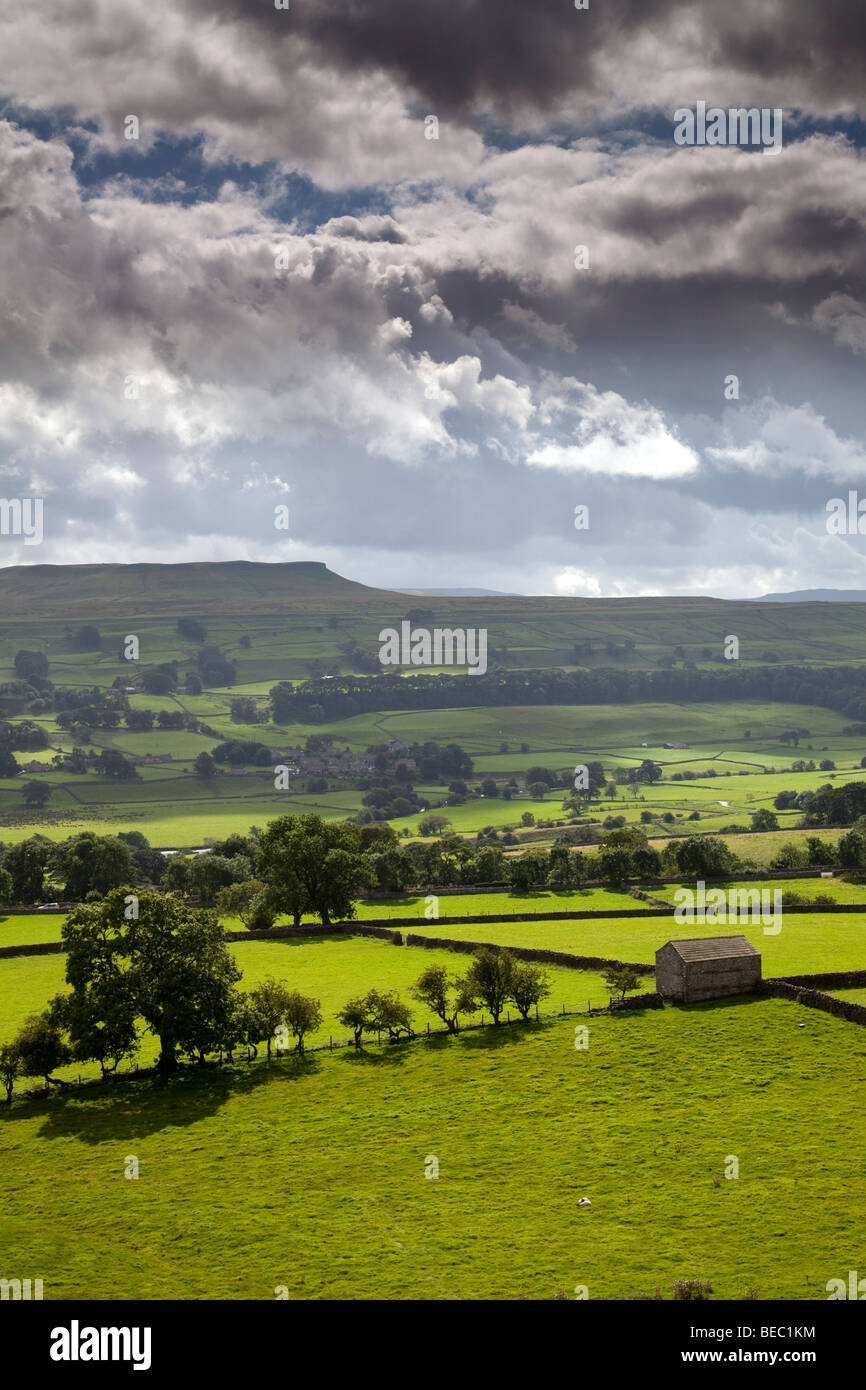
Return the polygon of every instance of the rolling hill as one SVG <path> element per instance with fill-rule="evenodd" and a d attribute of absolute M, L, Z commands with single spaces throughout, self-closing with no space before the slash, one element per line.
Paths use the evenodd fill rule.
<path fill-rule="evenodd" d="M 487 627 L 491 647 L 500 648 L 509 667 L 590 666 L 654 667 L 665 657 L 702 663 L 720 661 L 727 636 L 739 637 L 741 663 L 790 662 L 800 664 L 858 662 L 865 658 L 863 609 L 853 602 L 751 600 L 729 601 L 706 597 L 605 598 L 490 595 L 416 595 L 372 588 L 340 576 L 319 562 L 269 563 L 236 561 L 171 564 L 36 565 L 0 568 L 0 637 L 15 643 L 43 638 L 55 647 L 61 624 L 96 623 L 113 637 L 136 624 L 175 622 L 179 616 L 194 616 L 227 629 L 268 621 L 284 632 L 287 648 L 295 644 L 297 624 L 325 617 L 331 620 L 315 655 L 335 658 L 348 636 L 369 650 L 377 645 L 379 629 L 398 623 L 412 608 L 426 611 L 425 625 Z"/>

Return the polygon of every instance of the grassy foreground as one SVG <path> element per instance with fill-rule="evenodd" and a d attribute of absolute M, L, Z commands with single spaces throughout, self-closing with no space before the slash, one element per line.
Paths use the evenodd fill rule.
<path fill-rule="evenodd" d="M 550 1299 L 584 1284 L 593 1300 L 659 1287 L 668 1298 L 676 1277 L 710 1278 L 716 1298 L 740 1299 L 751 1284 L 762 1298 L 826 1299 L 825 1282 L 865 1263 L 866 1174 L 855 1095 L 866 1063 L 865 1030 L 783 1001 L 736 1000 L 590 1021 L 589 1049 L 575 1050 L 572 1019 L 371 1051 L 320 1055 L 307 1059 L 70 1092 L 67 1098 L 21 1104 L 0 1116 L 0 1241 L 9 1270 L 45 1279 L 45 1298 L 271 1298 L 282 1284 L 292 1299 Z M 722 1176 L 732 1154 L 740 1162 L 737 1180 Z M 131 1154 L 140 1164 L 138 1180 L 123 1177 Z M 424 1179 L 432 1155 L 439 1159 L 439 1179 Z"/>

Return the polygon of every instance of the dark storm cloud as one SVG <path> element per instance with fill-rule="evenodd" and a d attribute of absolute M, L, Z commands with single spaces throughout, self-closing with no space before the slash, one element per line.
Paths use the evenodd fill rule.
<path fill-rule="evenodd" d="M 527 108 L 542 113 L 558 107 L 566 94 L 602 95 L 611 87 L 610 56 L 638 49 L 646 36 L 662 38 L 687 68 L 698 58 L 720 74 L 740 74 L 759 93 L 767 80 L 778 78 L 790 83 L 790 105 L 807 104 L 810 97 L 832 109 L 845 101 L 862 108 L 866 44 L 866 9 L 850 0 L 826 0 L 817 7 L 812 0 L 729 0 L 725 4 L 685 3 L 681 0 L 592 0 L 588 9 L 577 11 L 568 0 L 471 0 L 311 0 L 280 12 L 264 0 L 188 0 L 189 9 L 203 17 L 215 13 L 249 21 L 279 40 L 287 30 L 304 35 L 326 59 L 352 71 L 360 66 L 387 72 L 441 112 L 466 117 L 478 108 L 489 109 L 505 120 Z"/>
<path fill-rule="evenodd" d="M 664 136 L 663 119 L 694 100 L 842 113 L 861 100 L 862 21 L 833 0 L 818 12 L 797 0 L 690 5 L 663 0 L 496 2 L 293 0 L 289 11 L 232 0 L 78 0 L 44 20 L 37 7 L 20 7 L 4 31 L 0 81 L 35 125 L 53 109 L 55 139 L 0 123 L 0 204 L 7 209 L 0 255 L 6 294 L 0 310 L 0 470 L 5 491 L 45 488 L 50 559 L 242 558 L 319 558 L 366 582 L 594 592 L 753 592 L 849 579 L 860 556 L 822 534 L 824 499 L 866 469 L 859 399 L 866 342 L 866 185 L 863 154 L 840 136 L 787 135 L 778 159 L 723 149 L 680 149 Z M 321 200 L 315 215 L 293 201 L 297 169 Z M 273 505 L 287 500 L 293 518 L 288 542 L 273 529 Z M 127 112 L 141 115 L 141 145 L 123 142 Z M 591 506 L 591 531 L 574 531 L 574 504 Z M 440 140 L 425 139 L 425 112 L 441 117 Z M 590 247 L 591 269 L 575 269 L 575 244 Z M 93 172 L 102 157 L 123 175 L 106 181 Z M 84 180 L 69 145 L 93 161 Z M 729 373 L 741 381 L 737 400 L 723 395 Z M 207 167 L 198 186 L 193 146 Z"/>

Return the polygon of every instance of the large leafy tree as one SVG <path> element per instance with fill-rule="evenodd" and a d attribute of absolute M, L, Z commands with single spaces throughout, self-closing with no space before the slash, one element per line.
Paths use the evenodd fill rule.
<path fill-rule="evenodd" d="M 53 847 L 47 838 L 37 835 L 6 848 L 2 865 L 12 879 L 12 900 L 21 903 L 33 903 L 42 900 L 46 865 Z"/>
<path fill-rule="evenodd" d="M 390 1040 L 395 1041 L 404 1034 L 412 1037 L 412 1010 L 392 991 L 384 992 L 373 988 L 363 997 L 353 997 L 338 1015 L 338 1022 L 352 1029 L 354 1045 L 360 1048 L 363 1033 L 380 1033 L 387 1030 Z"/>
<path fill-rule="evenodd" d="M 289 913 L 298 925 L 304 912 L 315 913 L 325 925 L 336 919 L 352 919 L 355 915 L 355 899 L 362 889 L 376 887 L 376 877 L 367 857 L 361 852 L 358 829 L 346 822 L 327 822 L 314 813 L 302 816 L 283 816 L 271 822 L 261 836 L 256 861 L 257 875 L 268 884 L 270 899 L 277 910 Z"/>
<path fill-rule="evenodd" d="M 231 883 L 219 890 L 216 897 L 217 910 L 222 917 L 237 917 L 247 930 L 266 930 L 273 926 L 275 912 L 268 900 L 264 884 L 258 879 L 248 879 L 244 881 Z"/>
<path fill-rule="evenodd" d="M 287 1024 L 296 1040 L 296 1050 L 303 1054 L 305 1037 L 309 1033 L 315 1033 L 322 1023 L 322 1014 L 319 1000 L 304 995 L 296 991 L 290 991 L 288 999 Z"/>
<path fill-rule="evenodd" d="M 178 1050 L 202 1060 L 207 1051 L 223 1046 L 228 1024 L 237 1007 L 236 983 L 241 977 L 214 914 L 193 909 L 171 897 L 145 890 L 133 898 L 116 888 L 100 903 L 76 908 L 62 928 L 67 952 L 67 979 L 77 994 L 93 989 L 100 982 L 122 972 L 138 1015 L 160 1042 L 159 1071 L 170 1072 L 176 1069 Z"/>
<path fill-rule="evenodd" d="M 100 836 L 91 831 L 86 831 L 67 839 L 54 850 L 51 856 L 51 868 L 64 882 L 64 897 L 71 900 L 83 900 L 91 890 L 104 894 L 114 888 L 130 883 L 133 877 L 132 853 L 129 846 L 113 836 Z"/>
<path fill-rule="evenodd" d="M 176 1069 L 178 1048 L 203 1060 L 205 1053 L 219 1045 L 220 1037 L 233 1013 L 236 1001 L 235 987 L 242 975 L 231 954 L 214 913 L 193 910 L 172 899 L 148 892 L 140 897 L 138 919 L 129 923 L 130 959 L 139 1011 L 150 1031 L 160 1039 L 159 1071 L 168 1072 Z"/>
<path fill-rule="evenodd" d="M 722 840 L 712 836 L 691 836 L 678 843 L 675 847 L 676 862 L 679 870 L 684 876 L 697 878 L 724 877 L 734 868 L 735 857 Z"/>
<path fill-rule="evenodd" d="M 219 891 L 230 884 L 240 882 L 251 877 L 252 869 L 250 860 L 240 855 L 231 858 L 212 852 L 192 857 L 187 867 L 187 890 L 208 901 L 214 899 Z"/>
<path fill-rule="evenodd" d="M 602 876 L 608 882 L 616 884 L 628 878 L 632 867 L 632 854 L 626 845 L 611 844 L 605 843 L 599 851 L 599 865 Z"/>
<path fill-rule="evenodd" d="M 28 680 L 33 677 L 44 678 L 48 676 L 49 670 L 49 664 L 45 653 L 21 649 L 17 652 L 14 659 L 14 667 L 16 675 L 23 679 Z"/>

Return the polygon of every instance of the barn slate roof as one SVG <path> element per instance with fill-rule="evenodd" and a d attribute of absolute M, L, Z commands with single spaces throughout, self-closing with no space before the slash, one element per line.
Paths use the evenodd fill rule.
<path fill-rule="evenodd" d="M 734 935 L 721 937 L 706 937 L 691 939 L 669 941 L 666 945 L 671 946 L 684 961 L 706 961 L 736 957 L 753 956 L 760 954 L 744 935 Z"/>

